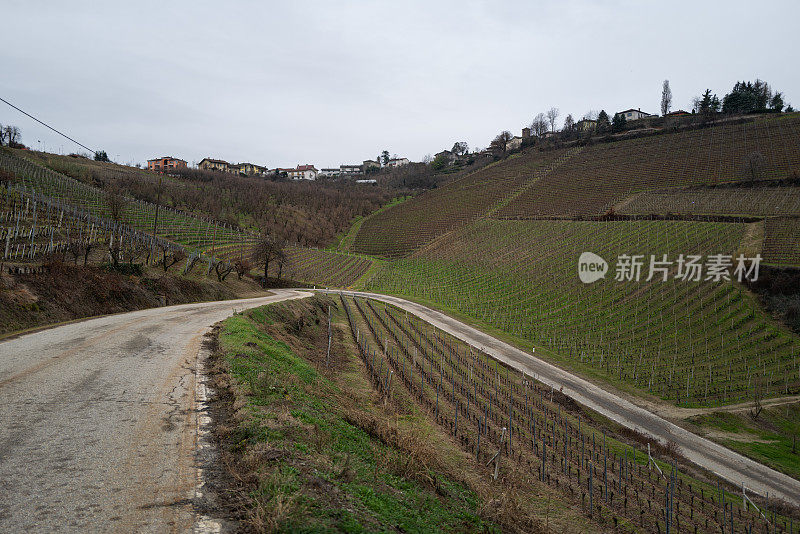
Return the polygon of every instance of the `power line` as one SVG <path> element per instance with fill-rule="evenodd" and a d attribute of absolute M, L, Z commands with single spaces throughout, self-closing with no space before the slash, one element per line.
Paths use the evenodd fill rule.
<path fill-rule="evenodd" d="M 1 97 L 0 96 L 0 100 L 16 110 L 20 112 L 37 122 L 60 135 L 76 144 L 81 147 L 93 153 L 96 151 L 82 144 L 63 133 L 35 117 L 11 103 Z"/>

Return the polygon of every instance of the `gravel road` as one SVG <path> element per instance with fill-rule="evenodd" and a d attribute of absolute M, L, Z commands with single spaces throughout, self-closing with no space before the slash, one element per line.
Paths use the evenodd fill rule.
<path fill-rule="evenodd" d="M 197 436 L 196 379 L 197 358 L 203 335 L 216 323 L 238 310 L 310 295 L 301 291 L 275 290 L 271 296 L 242 300 L 192 304 L 151 309 L 93 319 L 49 329 L 0 342 L 0 532 L 184 532 L 193 528 L 194 516 L 191 502 L 198 479 L 194 456 Z"/>

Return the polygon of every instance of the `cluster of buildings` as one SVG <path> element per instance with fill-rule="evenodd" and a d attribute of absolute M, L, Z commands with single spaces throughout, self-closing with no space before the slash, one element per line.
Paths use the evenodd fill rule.
<path fill-rule="evenodd" d="M 199 169 L 249 176 L 262 176 L 277 175 L 296 180 L 315 180 L 319 177 L 330 178 L 358 178 L 384 167 L 399 167 L 410 163 L 408 159 L 395 157 L 381 163 L 380 159 L 374 160 L 365 160 L 360 164 L 343 164 L 338 167 L 317 169 L 313 164 L 299 164 L 293 168 L 270 168 L 246 162 L 234 164 L 223 160 L 209 158 L 205 158 L 197 164 Z M 148 160 L 148 169 L 157 172 L 167 172 L 171 170 L 187 168 L 187 161 L 169 156 Z M 530 128 L 523 128 L 520 136 L 514 136 L 506 142 L 506 150 L 514 150 L 520 148 L 526 138 L 530 138 L 532 133 Z M 658 117 L 634 108 L 616 113 L 625 117 L 627 122 Z M 575 129 L 580 132 L 593 131 L 597 126 L 597 120 L 585 118 L 575 122 Z M 443 158 L 451 165 L 469 154 L 457 154 L 447 149 L 434 155 L 438 158 Z M 673 117 L 689 115 L 687 111 L 679 110 L 667 114 L 666 116 Z M 547 131 L 541 137 L 550 137 L 558 135 L 557 132 Z M 478 153 L 492 155 L 491 147 Z"/>
<path fill-rule="evenodd" d="M 222 160 L 205 158 L 198 163 L 199 169 L 251 176 L 262 176 L 275 175 L 284 176 L 296 180 L 315 180 L 319 177 L 332 178 L 356 178 L 369 173 L 371 169 L 380 169 L 382 166 L 379 160 L 366 160 L 359 164 L 343 164 L 336 168 L 324 168 L 318 169 L 312 164 L 300 164 L 293 168 L 269 168 L 249 163 L 232 164 Z M 409 163 L 408 158 L 391 158 L 382 167 L 398 167 Z M 161 170 L 168 167 L 158 167 L 154 168 L 149 166 L 153 170 Z"/>

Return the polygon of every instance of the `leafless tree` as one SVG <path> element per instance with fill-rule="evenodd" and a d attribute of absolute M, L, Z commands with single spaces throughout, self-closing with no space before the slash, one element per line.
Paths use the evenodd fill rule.
<path fill-rule="evenodd" d="M 467 143 L 462 141 L 463 142 L 457 142 L 453 145 L 452 152 L 457 155 L 462 155 L 467 153 L 469 148 Z"/>
<path fill-rule="evenodd" d="M 239 280 L 241 280 L 245 274 L 246 274 L 250 271 L 252 267 L 249 261 L 245 257 L 241 257 L 235 261 L 234 266 Z"/>
<path fill-rule="evenodd" d="M 88 258 L 94 246 L 89 237 L 87 236 L 83 244 L 84 266 L 88 264 Z"/>
<path fill-rule="evenodd" d="M 762 379 L 760 375 L 755 375 L 753 381 L 753 405 L 751 409 L 750 413 L 753 419 L 758 419 L 763 409 L 762 401 L 763 395 Z"/>
<path fill-rule="evenodd" d="M 571 114 L 568 114 L 565 119 L 563 129 L 564 131 L 571 132 L 575 127 L 575 123 L 574 119 Z"/>
<path fill-rule="evenodd" d="M 671 108 L 672 100 L 672 93 L 670 87 L 669 80 L 664 80 L 662 88 L 661 109 L 662 116 L 666 116 L 669 112 Z"/>
<path fill-rule="evenodd" d="M 4 126 L 2 130 L 6 143 L 10 146 L 15 143 L 18 143 L 21 139 L 21 133 L 18 127 L 9 125 L 10 126 Z"/>
<path fill-rule="evenodd" d="M 512 139 L 512 135 L 509 131 L 505 130 L 496 136 L 492 142 L 492 146 L 497 150 L 504 154 L 507 150 L 507 146 L 508 142 Z"/>
<path fill-rule="evenodd" d="M 264 266 L 264 278 L 262 283 L 265 288 L 267 283 L 270 263 L 279 259 L 284 255 L 283 244 L 270 235 L 266 234 L 262 234 L 252 252 L 252 259 L 254 263 Z"/>
<path fill-rule="evenodd" d="M 163 243 L 160 247 L 162 252 L 162 260 L 161 262 L 164 272 L 168 272 L 171 267 L 186 257 L 184 252 L 180 249 L 173 249 L 169 246 Z"/>
<path fill-rule="evenodd" d="M 555 125 L 556 121 L 560 114 L 559 109 L 555 107 L 551 107 L 548 111 L 546 116 L 549 123 L 550 123 L 550 127 L 551 131 L 555 132 Z"/>
<path fill-rule="evenodd" d="M 224 262 L 218 262 L 214 266 L 217 277 L 220 282 L 224 281 L 227 276 L 234 270 L 234 266 L 228 263 Z"/>
<path fill-rule="evenodd" d="M 118 186 L 113 186 L 105 193 L 105 201 L 107 214 L 111 219 L 117 223 L 122 222 L 127 208 L 127 200 Z"/>
<path fill-rule="evenodd" d="M 4 127 L 1 122 L 0 125 L 0 146 L 3 146 L 5 137 Z"/>
<path fill-rule="evenodd" d="M 67 246 L 68 253 L 72 256 L 74 264 L 77 265 L 79 259 L 84 253 L 84 249 L 81 243 L 77 241 L 70 241 Z"/>
<path fill-rule="evenodd" d="M 535 136 L 540 137 L 544 135 L 547 131 L 547 121 L 543 113 L 538 113 L 531 123 L 531 130 Z"/>

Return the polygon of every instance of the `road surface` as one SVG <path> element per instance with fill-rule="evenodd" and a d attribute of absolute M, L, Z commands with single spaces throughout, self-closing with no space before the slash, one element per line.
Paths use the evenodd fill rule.
<path fill-rule="evenodd" d="M 744 484 L 748 492 L 782 499 L 800 507 L 800 481 L 778 472 L 680 427 L 636 404 L 540 359 L 444 314 L 410 301 L 395 297 L 363 292 L 341 291 L 346 295 L 365 297 L 392 304 L 421 318 L 459 339 L 481 349 L 488 354 L 556 389 L 560 390 L 581 404 L 596 411 L 622 425 L 640 432 L 664 443 L 671 440 L 678 446 L 682 455 L 694 463 L 724 478 L 738 487 Z"/>
<path fill-rule="evenodd" d="M 203 336 L 213 324 L 231 315 L 236 310 L 309 295 L 301 291 L 275 290 L 272 296 L 243 300 L 192 304 L 151 309 L 93 319 L 49 329 L 0 342 L 0 532 L 184 532 L 192 529 L 195 518 L 191 500 L 199 477 L 194 458 L 197 438 L 196 383 L 197 358 Z"/>

